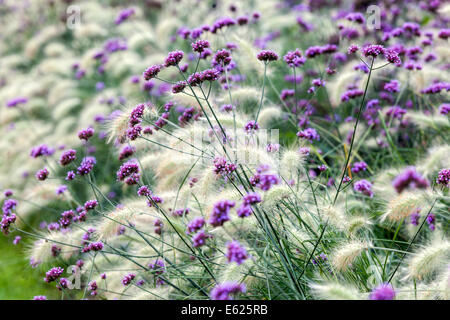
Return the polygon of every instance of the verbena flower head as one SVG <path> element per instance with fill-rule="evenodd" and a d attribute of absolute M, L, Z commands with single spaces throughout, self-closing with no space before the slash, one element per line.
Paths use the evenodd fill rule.
<path fill-rule="evenodd" d="M 154 65 L 149 67 L 143 72 L 143 76 L 146 81 L 150 80 L 154 78 L 157 77 L 158 73 L 161 71 L 162 67 L 161 65 Z"/>
<path fill-rule="evenodd" d="M 90 127 L 89 128 L 79 131 L 78 134 L 79 139 L 87 141 L 93 136 L 95 131 L 94 128 Z"/>
<path fill-rule="evenodd" d="M 450 188 L 450 169 L 443 169 L 439 171 L 437 179 L 436 178 L 436 183 L 448 188 L 449 186 Z"/>
<path fill-rule="evenodd" d="M 38 170 L 35 175 L 38 180 L 42 181 L 46 180 L 49 174 L 49 172 L 47 168 L 43 168 L 43 169 Z"/>
<path fill-rule="evenodd" d="M 128 273 L 130 274 L 125 275 L 122 280 L 122 284 L 125 286 L 129 285 L 135 278 L 137 276 L 133 273 Z"/>
<path fill-rule="evenodd" d="M 257 54 L 257 59 L 261 61 L 268 62 L 274 61 L 278 60 L 278 56 L 274 51 L 268 50 L 263 50 Z"/>
<path fill-rule="evenodd" d="M 173 66 L 177 66 L 182 59 L 183 59 L 184 53 L 181 51 L 172 51 L 171 53 L 170 51 L 165 61 L 165 67 Z"/>
<path fill-rule="evenodd" d="M 238 294 L 240 293 L 244 293 L 246 292 L 246 288 L 245 284 L 241 283 L 233 282 L 229 281 L 231 282 L 225 282 L 221 284 L 216 285 L 212 290 L 210 294 L 211 299 L 214 300 L 233 300 L 233 296 Z"/>
<path fill-rule="evenodd" d="M 429 181 L 423 177 L 416 171 L 414 167 L 409 167 L 406 169 L 393 180 L 392 184 L 398 193 L 402 193 L 405 189 L 410 188 L 416 188 L 423 189 L 429 187 Z"/>
<path fill-rule="evenodd" d="M 64 151 L 60 158 L 60 164 L 63 166 L 65 166 L 69 164 L 75 160 L 76 158 L 76 151 L 72 149 Z"/>
<path fill-rule="evenodd" d="M 305 63 L 306 62 L 306 58 L 304 57 L 303 56 L 301 51 L 297 48 L 297 49 L 293 51 L 289 51 L 283 58 L 287 65 L 292 68 L 299 67 Z"/>
<path fill-rule="evenodd" d="M 367 196 L 372 197 L 373 197 L 372 184 L 368 181 L 364 179 L 357 181 L 354 184 L 354 190 Z"/>
<path fill-rule="evenodd" d="M 221 226 L 227 221 L 229 221 L 230 217 L 229 216 L 229 210 L 235 206 L 235 202 L 234 201 L 226 200 L 222 200 L 215 203 L 208 222 L 214 227 Z"/>
<path fill-rule="evenodd" d="M 196 217 L 187 224 L 187 231 L 185 231 L 189 234 L 193 233 L 197 231 L 203 227 L 205 223 L 205 221 L 203 217 Z"/>
<path fill-rule="evenodd" d="M 210 45 L 209 41 L 205 40 L 199 40 L 194 43 L 192 43 L 192 47 L 193 51 L 200 53 L 201 53 L 206 49 L 210 47 Z"/>
<path fill-rule="evenodd" d="M 247 252 L 245 249 L 238 241 L 234 240 L 235 241 L 228 242 L 227 245 L 227 251 L 226 255 L 228 263 L 235 262 L 239 265 L 243 263 L 248 257 Z"/>
<path fill-rule="evenodd" d="M 393 300 L 395 297 L 395 292 L 391 284 L 388 283 L 384 283 L 375 288 L 370 295 L 370 300 Z"/>
<path fill-rule="evenodd" d="M 47 272 L 45 277 L 44 280 L 46 282 L 52 282 L 59 278 L 63 273 L 64 271 L 64 269 L 60 267 L 56 267 L 52 268 Z"/>
<path fill-rule="evenodd" d="M 385 52 L 385 48 L 381 45 L 367 45 L 362 48 L 362 52 L 365 57 L 371 57 L 375 58 L 380 55 L 383 55 Z"/>
<path fill-rule="evenodd" d="M 54 153 L 54 149 L 49 147 L 45 144 L 41 144 L 41 145 L 34 147 L 30 152 L 30 156 L 34 158 L 37 158 L 43 156 L 50 156 Z"/>
<path fill-rule="evenodd" d="M 136 12 L 135 11 L 133 8 L 128 8 L 126 9 L 122 9 L 124 10 L 120 11 L 116 19 L 115 20 L 115 24 L 118 25 L 119 25 L 125 21 Z"/>

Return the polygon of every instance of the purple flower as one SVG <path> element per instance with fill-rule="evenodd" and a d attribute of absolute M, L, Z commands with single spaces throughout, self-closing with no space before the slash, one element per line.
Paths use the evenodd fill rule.
<path fill-rule="evenodd" d="M 56 192 L 57 195 L 63 194 L 68 189 L 66 185 L 61 185 L 57 187 Z"/>
<path fill-rule="evenodd" d="M 362 180 L 356 181 L 354 184 L 354 190 L 356 191 L 372 198 L 373 197 L 372 184 L 368 181 L 364 179 Z"/>
<path fill-rule="evenodd" d="M 192 237 L 193 245 L 195 248 L 202 246 L 205 244 L 207 239 L 211 237 L 210 235 L 206 234 L 204 230 L 200 230 Z"/>
<path fill-rule="evenodd" d="M 409 187 L 414 188 L 418 188 L 423 189 L 428 188 L 429 184 L 428 180 L 423 177 L 416 171 L 414 167 L 408 167 L 400 174 L 393 180 L 392 184 L 398 193 L 402 192 Z"/>
<path fill-rule="evenodd" d="M 232 59 L 229 51 L 225 49 L 222 49 L 217 51 L 212 60 L 212 66 L 225 66 L 229 65 Z"/>
<path fill-rule="evenodd" d="M 411 224 L 417 226 L 419 224 L 420 214 L 420 210 L 422 209 L 418 208 L 420 209 L 415 210 L 415 212 L 413 212 L 410 216 L 410 218 Z"/>
<path fill-rule="evenodd" d="M 38 180 L 42 181 L 46 180 L 49 174 L 49 170 L 48 172 L 47 168 L 43 168 L 43 169 L 38 170 L 36 174 L 37 175 L 35 175 Z"/>
<path fill-rule="evenodd" d="M 74 171 L 71 171 L 67 172 L 67 174 L 65 180 L 68 181 L 74 180 L 76 175 L 75 175 Z"/>
<path fill-rule="evenodd" d="M 228 163 L 226 159 L 223 157 L 218 157 L 213 160 L 214 162 L 214 173 L 221 176 L 226 177 L 230 174 L 234 172 L 236 169 L 236 165 L 233 163 Z"/>
<path fill-rule="evenodd" d="M 397 92 L 401 91 L 399 87 L 400 85 L 399 81 L 395 80 L 391 80 L 390 82 L 385 83 L 383 88 L 387 91 L 392 93 Z"/>
<path fill-rule="evenodd" d="M 438 176 L 436 180 L 436 183 L 439 184 L 443 185 L 443 186 L 448 188 L 450 185 L 450 169 L 443 169 L 439 171 Z"/>
<path fill-rule="evenodd" d="M 237 216 L 241 218 L 247 217 L 251 215 L 253 212 L 251 205 L 250 205 L 243 203 L 237 210 Z"/>
<path fill-rule="evenodd" d="M 341 101 L 344 102 L 348 101 L 355 98 L 363 95 L 364 93 L 362 90 L 358 89 L 353 89 L 346 91 L 341 97 Z"/>
<path fill-rule="evenodd" d="M 436 218 L 434 214 L 429 214 L 426 220 L 428 225 L 429 225 L 430 230 L 434 231 L 435 229 L 435 224 Z"/>
<path fill-rule="evenodd" d="M 235 206 L 235 202 L 234 201 L 226 200 L 221 200 L 215 204 L 208 222 L 214 227 L 221 226 L 227 221 L 229 221 L 229 209 Z"/>
<path fill-rule="evenodd" d="M 255 192 L 251 192 L 249 193 L 243 197 L 243 203 L 249 205 L 251 205 L 262 202 L 261 201 L 261 198 L 259 194 Z"/>
<path fill-rule="evenodd" d="M 216 285 L 212 290 L 210 293 L 210 296 L 212 300 L 233 300 L 233 295 L 235 295 L 239 293 L 244 293 L 246 292 L 246 288 L 245 284 L 241 283 L 233 282 L 229 281 L 231 282 L 225 282 L 221 284 Z"/>
<path fill-rule="evenodd" d="M 89 128 L 79 131 L 78 134 L 79 139 L 82 140 L 88 141 L 93 135 L 95 131 L 92 127 L 89 127 Z"/>
<path fill-rule="evenodd" d="M 355 162 L 351 170 L 352 172 L 357 173 L 362 171 L 366 171 L 367 169 L 367 164 L 363 161 L 359 162 Z"/>
<path fill-rule="evenodd" d="M 184 53 L 181 51 L 171 51 L 173 52 L 169 52 L 168 56 L 165 61 L 165 66 L 167 67 L 171 66 L 175 66 L 179 64 L 179 62 L 183 59 Z"/>
<path fill-rule="evenodd" d="M 147 81 L 156 77 L 161 70 L 161 65 L 154 65 L 149 67 L 144 71 L 143 76 L 146 81 Z"/>
<path fill-rule="evenodd" d="M 84 205 L 84 209 L 87 211 L 95 209 L 96 206 L 97 208 L 98 202 L 97 200 L 89 200 L 87 201 L 86 201 Z"/>
<path fill-rule="evenodd" d="M 128 273 L 130 274 L 125 275 L 122 280 L 122 284 L 125 286 L 129 285 L 132 281 L 133 280 L 134 280 L 136 275 L 132 273 Z"/>
<path fill-rule="evenodd" d="M 292 68 L 298 67 L 302 65 L 306 62 L 306 58 L 302 56 L 302 53 L 298 48 L 294 51 L 289 51 L 283 58 L 287 65 Z"/>
<path fill-rule="evenodd" d="M 253 120 L 250 121 L 245 125 L 244 130 L 248 133 L 252 132 L 254 129 L 255 131 L 259 129 L 259 124 Z"/>
<path fill-rule="evenodd" d="M 43 295 L 37 295 L 39 296 L 35 296 L 34 295 L 33 300 L 47 300 L 47 297 Z"/>
<path fill-rule="evenodd" d="M 145 186 L 142 186 L 138 189 L 137 194 L 140 196 L 149 196 L 151 195 L 151 191 L 150 191 L 149 187 L 144 185 Z"/>
<path fill-rule="evenodd" d="M 34 147 L 30 152 L 30 156 L 34 158 L 37 158 L 41 156 L 49 156 L 53 154 L 54 153 L 54 149 L 53 148 L 49 148 L 46 144 L 41 144 L 41 145 Z"/>
<path fill-rule="evenodd" d="M 95 157 L 84 157 L 80 165 L 77 169 L 77 174 L 80 175 L 86 175 L 90 173 L 96 163 L 96 161 Z M 69 171 L 67 176 L 66 180 L 69 176 Z"/>
<path fill-rule="evenodd" d="M 59 267 L 53 267 L 55 268 L 51 268 L 46 274 L 46 276 L 43 280 L 49 283 L 54 281 L 60 277 L 63 274 L 64 270 L 63 268 Z"/>
<path fill-rule="evenodd" d="M 16 245 L 20 242 L 22 238 L 20 237 L 22 236 L 16 236 L 13 241 L 13 244 Z"/>
<path fill-rule="evenodd" d="M 4 196 L 7 197 L 11 197 L 13 195 L 13 191 L 9 189 L 8 189 L 4 191 Z"/>
<path fill-rule="evenodd" d="M 197 41 L 191 45 L 194 52 L 202 53 L 205 49 L 210 47 L 210 45 L 209 41 L 205 40 L 199 40 Z"/>
<path fill-rule="evenodd" d="M 312 142 L 314 140 L 320 141 L 320 136 L 314 128 L 305 128 L 307 129 L 297 132 L 297 136 L 302 139 L 306 139 Z"/>
<path fill-rule="evenodd" d="M 121 160 L 123 160 L 133 155 L 136 150 L 133 146 L 127 145 L 120 151 L 120 153 L 118 159 Z"/>
<path fill-rule="evenodd" d="M 118 182 L 119 181 L 124 181 L 125 178 L 128 177 L 134 173 L 139 173 L 139 167 L 137 163 L 133 160 L 131 160 L 120 166 L 120 167 L 116 174 Z"/>
<path fill-rule="evenodd" d="M 17 97 L 12 99 L 8 101 L 7 100 L 6 106 L 10 108 L 15 107 L 20 104 L 24 104 L 28 102 L 28 99 L 24 97 Z"/>
<path fill-rule="evenodd" d="M 247 253 L 244 247 L 243 248 L 239 242 L 235 240 L 227 243 L 227 251 L 226 255 L 228 262 L 228 263 L 235 262 L 239 265 L 243 263 L 248 257 Z"/>
<path fill-rule="evenodd" d="M 362 52 L 365 57 L 369 57 L 370 56 L 374 58 L 378 57 L 377 56 L 385 53 L 385 50 L 383 46 L 381 45 L 368 45 L 362 48 Z"/>
<path fill-rule="evenodd" d="M 204 218 L 202 217 L 196 217 L 188 223 L 187 228 L 187 232 L 188 234 L 193 233 L 200 229 L 204 226 L 205 222 Z"/>
<path fill-rule="evenodd" d="M 69 164 L 76 159 L 76 151 L 72 149 L 64 151 L 59 160 L 61 165 L 64 166 L 68 165 Z"/>
<path fill-rule="evenodd" d="M 274 51 L 268 50 L 263 50 L 257 54 L 257 59 L 261 61 L 268 62 L 274 61 L 278 60 L 278 56 Z"/>
<path fill-rule="evenodd" d="M 187 85 L 188 84 L 184 81 L 180 81 L 178 82 L 174 85 L 172 87 L 172 91 L 174 94 L 179 93 L 183 91 Z"/>
<path fill-rule="evenodd" d="M 445 103 L 441 105 L 440 105 L 439 109 L 439 113 L 442 115 L 446 115 L 450 113 L 450 105 L 449 103 Z"/>
<path fill-rule="evenodd" d="M 395 292 L 391 284 L 387 283 L 384 283 L 375 288 L 370 295 L 370 300 L 393 300 L 395 297 Z"/>
<path fill-rule="evenodd" d="M 132 15 L 136 12 L 135 11 L 133 8 L 127 8 L 129 9 L 125 9 L 120 12 L 119 13 L 115 21 L 115 24 L 118 25 L 125 21 L 126 20 Z"/>

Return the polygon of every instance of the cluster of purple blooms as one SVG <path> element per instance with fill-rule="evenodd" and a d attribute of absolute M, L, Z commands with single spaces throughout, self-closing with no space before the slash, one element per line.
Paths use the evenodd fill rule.
<path fill-rule="evenodd" d="M 0 224 L 2 232 L 6 235 L 9 234 L 9 230 L 12 223 L 13 224 L 16 220 L 16 216 L 13 212 L 13 211 L 16 207 L 18 203 L 15 199 L 10 198 L 5 200 L 2 207 L 2 211 L 3 215 Z"/>
<path fill-rule="evenodd" d="M 234 207 L 235 206 L 235 202 L 234 201 L 226 200 L 222 200 L 215 203 L 208 222 L 211 225 L 215 227 L 221 226 L 226 222 L 230 220 L 229 213 L 230 209 Z"/>
<path fill-rule="evenodd" d="M 226 256 L 228 263 L 235 262 L 239 265 L 243 263 L 248 257 L 247 251 L 246 250 L 238 241 L 234 240 L 234 241 L 229 242 L 226 244 L 227 250 Z"/>
<path fill-rule="evenodd" d="M 372 198 L 374 193 L 373 194 L 372 188 L 372 184 L 368 181 L 364 179 L 357 181 L 354 184 L 354 190 L 356 191 Z"/>
<path fill-rule="evenodd" d="M 233 282 L 224 282 L 224 283 L 216 285 L 210 292 L 210 296 L 212 300 L 233 300 L 233 296 L 240 293 L 244 293 L 246 292 L 246 288 L 245 284 L 241 283 Z"/>
<path fill-rule="evenodd" d="M 448 188 L 449 186 L 450 188 L 450 169 L 443 169 L 439 171 L 437 179 L 436 178 L 436 183 Z"/>
<path fill-rule="evenodd" d="M 408 167 L 392 181 L 392 184 L 398 193 L 402 193 L 405 189 L 409 188 L 413 188 L 424 189 L 429 187 L 429 181 L 423 177 L 416 171 L 414 167 Z"/>
<path fill-rule="evenodd" d="M 119 169 L 116 174 L 118 182 L 119 181 L 124 181 L 126 184 L 131 185 L 139 183 L 140 175 L 139 171 L 140 171 L 138 163 L 134 160 L 132 159 L 121 165 Z"/>

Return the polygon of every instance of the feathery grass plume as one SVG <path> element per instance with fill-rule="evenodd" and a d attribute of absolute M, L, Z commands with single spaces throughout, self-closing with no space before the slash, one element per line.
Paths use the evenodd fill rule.
<path fill-rule="evenodd" d="M 277 186 L 273 186 L 270 190 L 266 191 L 263 197 L 262 205 L 264 209 L 268 210 L 274 208 L 278 203 L 279 205 L 280 201 L 292 195 L 292 191 L 288 186 L 284 185 L 275 185 Z"/>
<path fill-rule="evenodd" d="M 449 300 L 450 298 L 450 263 L 446 263 L 448 264 L 442 268 L 442 272 L 437 276 L 437 278 L 436 282 L 438 291 L 437 296 L 440 299 L 445 300 Z"/>
<path fill-rule="evenodd" d="M 325 282 L 323 283 L 313 283 L 308 286 L 312 289 L 313 294 L 317 299 L 332 300 L 361 300 L 363 299 L 357 289 L 348 285 L 344 285 L 336 282 Z"/>
<path fill-rule="evenodd" d="M 427 150 L 427 155 L 422 158 L 417 164 L 417 170 L 425 176 L 429 178 L 433 177 L 440 169 L 445 167 L 448 163 L 448 159 L 450 159 L 450 145 L 436 145 Z"/>
<path fill-rule="evenodd" d="M 261 96 L 261 93 L 259 89 L 251 87 L 240 87 L 234 89 L 232 94 L 233 100 L 236 104 L 253 103 L 258 103 Z M 229 101 L 229 97 L 227 92 L 224 92 L 220 98 L 220 101 L 225 101 L 223 102 Z"/>
<path fill-rule="evenodd" d="M 270 106 L 262 109 L 259 116 L 258 121 L 258 122 L 262 128 L 268 128 L 270 125 L 272 123 L 280 118 L 282 113 L 281 112 L 280 108 L 275 106 Z"/>
<path fill-rule="evenodd" d="M 129 201 L 130 205 L 125 204 L 117 207 L 113 210 L 104 214 L 105 218 L 101 220 L 99 224 L 96 228 L 98 236 L 100 240 L 104 239 L 107 240 L 117 236 L 120 226 L 127 226 L 134 221 L 136 213 L 135 211 L 136 207 L 140 207 L 141 210 L 146 210 L 145 202 L 139 199 L 141 201 Z"/>
<path fill-rule="evenodd" d="M 324 219 L 326 219 L 329 223 L 331 225 L 335 228 L 342 231 L 347 230 L 349 227 L 349 222 L 347 216 L 346 218 L 345 210 L 340 207 L 341 206 L 333 205 L 329 205 L 321 208 L 319 210 L 323 215 Z"/>
<path fill-rule="evenodd" d="M 370 218 L 362 216 L 354 216 L 348 219 L 347 227 L 347 230 L 350 236 L 354 236 L 359 230 L 365 229 L 369 229 L 373 224 L 373 223 L 370 219 Z"/>
<path fill-rule="evenodd" d="M 417 208 L 422 207 L 425 203 L 424 204 L 426 194 L 424 192 L 414 191 L 410 191 L 408 192 L 404 192 L 391 200 L 387 205 L 386 212 L 381 216 L 381 222 L 387 219 L 391 221 L 398 221 L 411 215 Z"/>
<path fill-rule="evenodd" d="M 421 280 L 431 275 L 440 268 L 448 264 L 450 256 L 450 241 L 447 239 L 440 239 L 436 236 L 432 241 L 422 246 L 412 254 L 411 258 L 407 261 L 407 278 L 414 278 Z"/>
<path fill-rule="evenodd" d="M 239 48 L 239 53 L 243 55 L 238 55 L 240 63 L 241 62 L 245 72 L 256 71 L 259 76 L 263 76 L 264 70 L 263 66 L 256 58 L 257 52 L 254 47 L 248 41 L 241 37 L 235 35 L 232 37 L 232 41 L 236 42 Z M 233 92 L 233 96 L 236 94 Z"/>
<path fill-rule="evenodd" d="M 423 129 L 429 128 L 438 131 L 442 130 L 444 131 L 450 129 L 450 122 L 444 117 L 438 114 L 425 115 L 423 112 L 419 112 L 407 111 L 407 119 L 409 120 L 420 128 Z"/>
<path fill-rule="evenodd" d="M 339 271 L 346 271 L 353 263 L 358 256 L 364 251 L 369 249 L 372 245 L 371 243 L 356 239 L 343 244 L 332 251 L 331 258 L 330 260 L 332 265 Z"/>
<path fill-rule="evenodd" d="M 299 172 L 303 167 L 305 159 L 304 155 L 299 153 L 298 150 L 287 149 L 283 152 L 279 166 L 281 176 L 287 180 L 296 178 L 300 174 Z"/>

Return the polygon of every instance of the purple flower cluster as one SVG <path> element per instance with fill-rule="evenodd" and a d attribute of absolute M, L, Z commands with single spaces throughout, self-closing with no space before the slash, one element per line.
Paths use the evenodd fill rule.
<path fill-rule="evenodd" d="M 306 58 L 304 57 L 303 56 L 301 51 L 297 48 L 297 49 L 293 51 L 289 51 L 283 58 L 287 65 L 292 68 L 300 67 L 302 65 L 306 62 Z"/>
<path fill-rule="evenodd" d="M 125 286 L 129 285 L 135 278 L 137 276 L 133 273 L 128 273 L 130 274 L 125 275 L 122 280 L 122 284 Z"/>
<path fill-rule="evenodd" d="M 54 153 L 54 149 L 49 147 L 45 144 L 41 144 L 41 145 L 34 147 L 30 152 L 30 156 L 34 158 L 37 158 L 41 156 L 50 156 Z"/>
<path fill-rule="evenodd" d="M 221 176 L 226 178 L 229 175 L 233 173 L 236 169 L 236 164 L 227 162 L 227 160 L 223 157 L 217 157 L 213 160 L 214 164 L 214 170 L 213 168 L 214 173 Z"/>
<path fill-rule="evenodd" d="M 119 181 L 123 181 L 127 184 L 129 185 L 136 184 L 139 180 L 140 176 L 139 171 L 139 166 L 135 160 L 130 160 L 123 164 L 122 164 L 116 174 L 118 182 Z"/>
<path fill-rule="evenodd" d="M 241 283 L 233 282 L 224 282 L 224 283 L 216 285 L 210 292 L 210 296 L 212 300 L 233 300 L 233 295 L 235 295 L 239 293 L 244 293 L 246 292 L 246 288 L 245 284 Z"/>
<path fill-rule="evenodd" d="M 257 54 L 257 59 L 261 61 L 268 62 L 274 61 L 278 60 L 278 56 L 274 51 L 268 50 L 263 50 Z"/>
<path fill-rule="evenodd" d="M 370 295 L 370 300 L 393 300 L 395 297 L 395 293 L 394 289 L 391 284 L 387 283 L 385 283 L 380 285 L 373 290 Z"/>
<path fill-rule="evenodd" d="M 372 198 L 373 197 L 372 184 L 368 181 L 364 179 L 362 180 L 356 181 L 354 184 L 354 190 L 356 191 Z"/>
<path fill-rule="evenodd" d="M 76 158 L 76 151 L 72 149 L 71 149 L 63 152 L 61 156 L 59 161 L 62 166 L 65 166 L 69 164 L 75 160 Z"/>
<path fill-rule="evenodd" d="M 449 186 L 450 188 L 450 169 L 441 169 L 438 174 L 438 176 L 436 180 L 436 183 L 448 188 Z"/>
<path fill-rule="evenodd" d="M 46 273 L 46 277 L 45 275 L 44 281 L 48 283 L 55 281 L 57 279 L 63 274 L 64 270 L 63 268 L 59 267 L 53 267 L 47 272 Z"/>
<path fill-rule="evenodd" d="M 408 167 L 400 174 L 393 180 L 392 184 L 398 193 L 402 193 L 405 189 L 410 188 L 415 188 L 424 189 L 429 186 L 429 181 L 423 177 L 416 171 L 414 167 Z"/>
<path fill-rule="evenodd" d="M 307 129 L 297 132 L 297 137 L 308 140 L 311 142 L 314 140 L 318 141 L 320 140 L 320 136 L 314 128 L 305 128 Z"/>
<path fill-rule="evenodd" d="M 367 169 L 367 164 L 363 161 L 359 162 L 355 162 L 351 170 L 352 172 L 357 173 L 362 171 L 366 171 Z"/>
<path fill-rule="evenodd" d="M 226 200 L 222 200 L 215 203 L 209 219 L 208 223 L 215 227 L 222 226 L 227 220 L 228 222 L 230 218 L 229 215 L 229 210 L 235 206 L 235 202 L 234 201 Z"/>
<path fill-rule="evenodd" d="M 227 246 L 227 251 L 226 255 L 228 263 L 235 262 L 239 265 L 243 263 L 248 257 L 246 250 L 238 241 L 234 240 L 235 241 L 228 242 L 226 246 Z"/>

